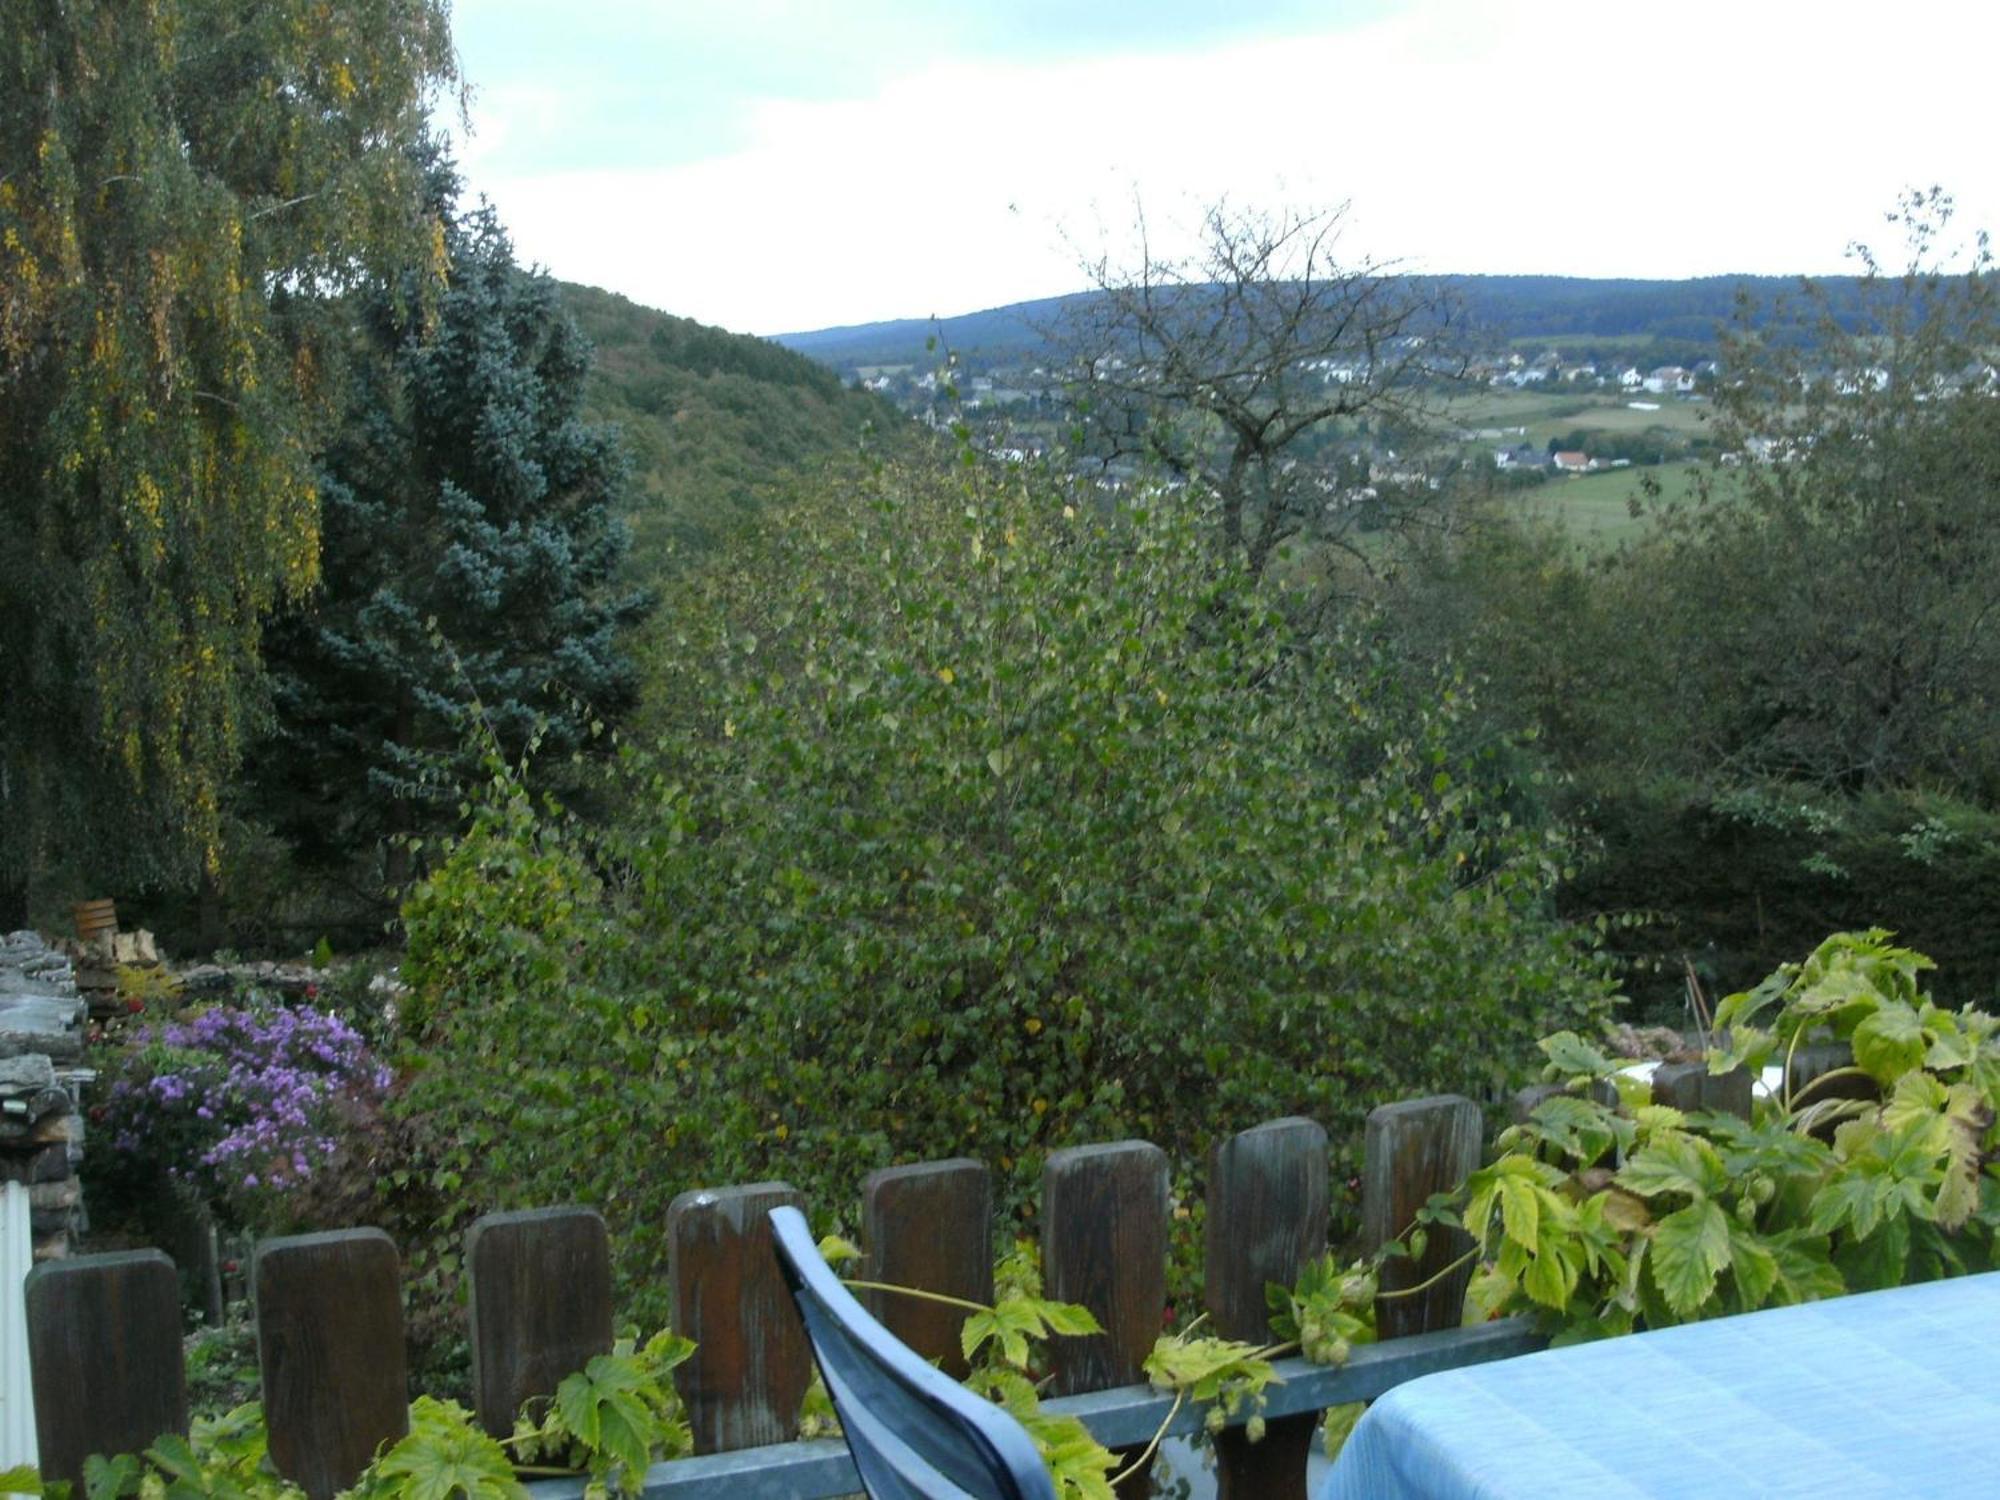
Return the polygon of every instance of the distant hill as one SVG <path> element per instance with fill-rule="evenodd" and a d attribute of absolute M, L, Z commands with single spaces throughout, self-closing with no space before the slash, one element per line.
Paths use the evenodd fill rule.
<path fill-rule="evenodd" d="M 1070 296 L 1042 299 L 946 318 L 913 318 L 778 335 L 774 341 L 845 374 L 876 366 L 923 365 L 940 360 L 945 349 L 991 364 L 1032 356 L 1044 346 L 1038 330 L 1051 324 L 1070 304 L 1088 301 L 1095 293 L 1078 293 Z M 935 338 L 936 348 L 925 347 Z"/>
<path fill-rule="evenodd" d="M 1485 338 L 1500 343 L 1533 338 L 1561 339 L 1573 344 L 1594 339 L 1629 350 L 1658 345 L 1678 356 L 1715 349 L 1717 329 L 1735 314 L 1739 292 L 1763 307 L 1798 290 L 1796 277 L 1721 276 L 1686 280 L 1597 279 L 1549 276 L 1452 276 L 1435 278 L 1458 301 L 1473 328 Z M 775 341 L 847 376 L 875 367 L 924 364 L 940 356 L 924 347 L 930 337 L 976 364 L 992 366 L 1042 361 L 1047 352 L 1040 330 L 1054 323 L 1067 306 L 1096 296 L 1089 292 L 1021 303 L 943 319 L 906 319 L 781 335 Z M 1818 278 L 1838 308 L 1849 304 L 1855 278 Z"/>
<path fill-rule="evenodd" d="M 826 455 L 853 450 L 871 425 L 883 441 L 895 441 L 908 420 L 875 396 L 846 388 L 834 371 L 775 344 L 661 312 L 600 289 L 560 282 L 563 301 L 596 348 L 586 400 L 587 416 L 622 426 L 633 462 L 634 570 L 644 575 L 659 571 L 670 548 L 699 549 L 713 544 L 755 511 L 761 499 L 786 471 Z"/>

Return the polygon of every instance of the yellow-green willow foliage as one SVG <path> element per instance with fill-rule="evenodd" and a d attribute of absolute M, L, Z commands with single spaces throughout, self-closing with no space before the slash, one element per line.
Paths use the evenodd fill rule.
<path fill-rule="evenodd" d="M 407 150 L 453 70 L 445 0 L 18 0 L 0 9 L 0 683 L 0 885 L 57 865 L 110 881 L 192 873 L 216 851 L 220 797 L 257 701 L 259 622 L 278 602 L 313 588 L 319 561 L 312 455 L 330 411 L 344 291 L 375 277 L 422 289 L 442 266 L 442 245 Z"/>

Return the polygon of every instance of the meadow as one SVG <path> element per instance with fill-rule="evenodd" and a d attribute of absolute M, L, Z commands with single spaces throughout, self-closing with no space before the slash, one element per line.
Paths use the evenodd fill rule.
<path fill-rule="evenodd" d="M 1651 511 L 1659 505 L 1677 503 L 1690 497 L 1698 471 L 1695 465 L 1670 464 L 1609 470 L 1577 477 L 1557 478 L 1521 494 L 1519 503 L 1524 512 L 1557 520 L 1589 550 L 1612 548 L 1637 538 L 1652 525 Z M 1661 492 L 1657 499 L 1647 499 L 1645 511 L 1635 514 L 1631 505 L 1647 478 L 1659 483 Z"/>

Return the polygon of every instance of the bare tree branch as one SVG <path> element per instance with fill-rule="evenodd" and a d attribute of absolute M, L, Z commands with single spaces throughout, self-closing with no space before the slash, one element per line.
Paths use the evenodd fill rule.
<path fill-rule="evenodd" d="M 1072 304 L 1062 324 L 1047 331 L 1065 354 L 1069 379 L 1096 455 L 1108 465 L 1139 460 L 1158 465 L 1216 505 L 1223 542 L 1261 573 L 1284 542 L 1303 536 L 1351 551 L 1350 533 L 1400 509 L 1380 504 L 1375 472 L 1394 458 L 1384 430 L 1421 433 L 1464 362 L 1448 349 L 1457 321 L 1439 289 L 1379 260 L 1343 265 L 1336 256 L 1347 209 L 1247 211 L 1223 203 L 1202 214 L 1199 249 L 1181 260 L 1159 255 L 1141 204 L 1134 207 L 1138 263 L 1120 268 L 1106 255 L 1081 258 L 1097 295 Z"/>

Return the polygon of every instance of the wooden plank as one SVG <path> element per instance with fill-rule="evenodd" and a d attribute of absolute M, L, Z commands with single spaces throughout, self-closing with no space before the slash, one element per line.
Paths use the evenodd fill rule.
<path fill-rule="evenodd" d="M 41 1475 L 46 1479 L 69 1481 L 80 1496 L 84 1461 L 91 1453 L 110 1455 L 142 1451 L 163 1434 L 188 1432 L 178 1273 L 171 1260 L 157 1249 L 48 1262 L 30 1269 L 25 1281 L 27 1335 Z"/>
<path fill-rule="evenodd" d="M 474 1404 L 480 1424 L 496 1438 L 510 1436 L 521 1404 L 534 1397 L 552 1397 L 561 1381 L 613 1346 L 612 1271 L 606 1225 L 598 1212 L 577 1208 L 553 1208 L 486 1215 L 473 1224 L 466 1239 L 466 1262 L 469 1269 L 469 1316 Z"/>
<path fill-rule="evenodd" d="M 799 1409 L 812 1372 L 810 1347 L 774 1254 L 767 1214 L 782 1204 L 804 1209 L 803 1195 L 786 1183 L 768 1183 L 683 1193 L 668 1206 L 667 1227 L 675 1331 L 697 1342 L 696 1352 L 676 1370 L 676 1382 L 687 1407 L 697 1453 L 715 1453 L 785 1441 L 796 1434 Z"/>
<path fill-rule="evenodd" d="M 351 1486 L 382 1445 L 407 1435 L 409 1398 L 398 1256 L 392 1240 L 379 1229 L 360 1229 L 277 1238 L 258 1244 L 252 1265 L 262 1392 L 273 1464 L 313 1500 L 325 1500 Z"/>
<path fill-rule="evenodd" d="M 924 1290 L 986 1304 L 993 1301 L 992 1191 L 989 1171 L 981 1161 L 961 1158 L 877 1170 L 863 1184 L 862 1223 L 866 1279 Z M 893 1294 L 863 1292 L 860 1299 L 891 1333 L 926 1359 L 938 1361 L 946 1372 L 961 1380 L 967 1372 L 960 1336 L 966 1314 L 962 1309 Z"/>
<path fill-rule="evenodd" d="M 1350 1363 L 1340 1367 L 1316 1366 L 1294 1358 L 1275 1363 L 1281 1382 L 1270 1387 L 1270 1412 L 1275 1417 L 1317 1412 L 1327 1406 L 1371 1399 L 1416 1376 L 1518 1356 L 1545 1347 L 1546 1341 L 1527 1320 L 1510 1319 L 1356 1348 Z M 833 1500 L 854 1495 L 861 1485 L 843 1444 L 819 1439 L 683 1459 L 653 1466 L 645 1478 L 642 1500 Z M 1142 1384 L 1048 1400 L 1043 1407 L 1050 1414 L 1076 1416 L 1107 1446 L 1124 1449 L 1145 1443 L 1167 1419 L 1173 1399 Z M 533 1500 L 585 1500 L 581 1477 L 537 1481 L 526 1486 Z M 1202 1427 L 1203 1412 L 1185 1405 L 1168 1425 L 1169 1435 L 1186 1435 Z"/>
<path fill-rule="evenodd" d="M 1128 1141 L 1060 1150 L 1049 1156 L 1043 1172 L 1042 1245 L 1045 1294 L 1053 1299 L 1086 1305 L 1106 1331 L 1100 1335 L 1055 1338 L 1050 1347 L 1053 1394 L 1067 1394 L 1135 1383 L 1164 1323 L 1168 1208 L 1168 1164 L 1163 1150 L 1148 1142 Z M 1151 1495 L 1150 1473 L 1133 1474 L 1118 1491 L 1125 1500 Z"/>
<path fill-rule="evenodd" d="M 1851 1050 L 1847 1043 L 1830 1042 L 1803 1045 L 1790 1055 L 1788 1078 L 1795 1106 L 1827 1099 L 1873 1099 L 1879 1095 L 1879 1089 L 1872 1078 L 1848 1073 L 1835 1079 L 1825 1076 L 1854 1066 Z"/>
<path fill-rule="evenodd" d="M 1711 1075 L 1705 1063 L 1661 1063 L 1651 1077 L 1651 1091 L 1654 1102 L 1688 1113 L 1714 1111 L 1732 1114 L 1747 1121 L 1751 1117 L 1753 1078 L 1747 1068 L 1738 1067 L 1720 1076 Z"/>
<path fill-rule="evenodd" d="M 1519 1089 L 1510 1097 L 1508 1115 L 1510 1123 L 1517 1124 L 1527 1123 L 1534 1109 L 1547 1100 L 1566 1093 L 1564 1086 L 1557 1083 L 1540 1083 Z"/>
<path fill-rule="evenodd" d="M 1165 1309 L 1168 1173 L 1166 1154 L 1149 1142 L 1131 1141 L 1059 1150 L 1048 1157 L 1043 1173 L 1042 1242 L 1045 1295 L 1087 1306 L 1106 1330 L 1101 1336 L 1056 1339 L 1052 1345 L 1053 1389 L 1057 1395 L 1130 1384 L 1142 1379 L 1142 1366 L 1161 1330 Z"/>
<path fill-rule="evenodd" d="M 1329 1207 L 1327 1135 L 1318 1123 L 1299 1117 L 1256 1126 L 1217 1145 L 1211 1153 L 1205 1229 L 1205 1304 L 1217 1335 L 1263 1344 L 1271 1340 L 1266 1284 L 1294 1285 L 1307 1264 L 1325 1253 Z M 1262 1441 L 1252 1444 L 1238 1428 L 1217 1435 L 1218 1496 L 1222 1500 L 1305 1499 L 1307 1461 L 1315 1440 L 1316 1413 L 1268 1420 Z"/>
<path fill-rule="evenodd" d="M 1479 1107 L 1461 1096 L 1449 1095 L 1395 1103 L 1373 1110 L 1366 1121 L 1364 1145 L 1363 1239 L 1368 1252 L 1403 1234 L 1432 1195 L 1457 1187 L 1480 1163 L 1483 1123 Z M 1391 1339 L 1459 1325 L 1472 1268 L 1469 1262 L 1417 1295 L 1378 1298 L 1378 1338 Z M 1462 1231 L 1431 1225 L 1423 1257 L 1400 1257 L 1384 1264 L 1380 1278 L 1380 1292 L 1399 1292 L 1430 1280 L 1471 1247 L 1471 1237 Z"/>

